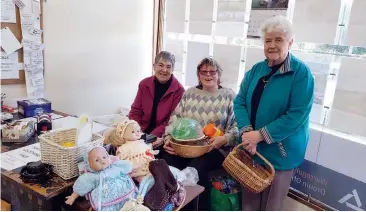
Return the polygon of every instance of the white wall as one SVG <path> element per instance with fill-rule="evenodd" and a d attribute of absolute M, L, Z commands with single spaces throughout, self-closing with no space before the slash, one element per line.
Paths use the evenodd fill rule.
<path fill-rule="evenodd" d="M 15 107 L 17 105 L 16 101 L 18 100 L 22 100 L 27 98 L 26 87 L 26 85 L 24 84 L 16 84 L 12 85 L 1 85 L 1 92 L 6 94 L 6 99 L 4 100 L 4 104 Z"/>
<path fill-rule="evenodd" d="M 305 159 L 340 173 L 360 181 L 366 183 L 366 169 L 360 168 L 359 161 L 366 161 L 366 141 L 365 137 L 357 136 L 344 133 L 316 124 L 311 123 L 310 137 L 306 152 Z"/>
<path fill-rule="evenodd" d="M 44 18 L 45 70 L 45 97 L 52 101 L 53 109 L 73 114 L 87 113 L 92 116 L 114 113 L 122 106 L 129 108 L 136 94 L 139 81 L 145 77 L 151 75 L 152 65 L 153 13 L 153 1 L 137 0 L 52 0 L 44 3 Z"/>

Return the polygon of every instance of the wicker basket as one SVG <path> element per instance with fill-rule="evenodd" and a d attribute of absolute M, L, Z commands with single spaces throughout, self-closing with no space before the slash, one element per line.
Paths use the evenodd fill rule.
<path fill-rule="evenodd" d="M 176 154 L 182 157 L 187 158 L 196 158 L 203 155 L 204 154 L 209 150 L 210 146 L 211 145 L 185 145 L 178 143 L 172 138 L 172 142 L 170 142 L 170 143 Z M 195 142 L 192 140 L 190 140 L 190 142 Z M 201 138 L 200 138 L 201 140 L 203 139 Z M 199 139 L 196 140 L 199 141 Z M 202 138 L 205 139 L 207 138 Z"/>
<path fill-rule="evenodd" d="M 79 176 L 78 164 L 78 160 L 91 150 L 94 147 L 99 146 L 103 146 L 104 137 L 97 134 L 93 134 L 92 141 L 85 144 L 81 146 L 67 147 L 60 146 L 65 142 L 75 142 L 76 133 L 76 129 L 69 129 L 65 130 L 56 130 L 39 136 L 40 143 L 41 149 L 41 161 L 44 163 L 50 164 L 54 166 L 53 171 L 62 178 L 66 180 Z"/>
<path fill-rule="evenodd" d="M 260 154 L 256 151 L 256 155 L 264 161 L 268 165 L 269 169 L 268 171 L 265 167 L 258 164 L 255 164 L 251 157 L 244 151 L 238 148 L 244 144 L 240 144 L 234 148 L 229 154 L 224 161 L 223 164 L 224 169 L 233 177 L 243 186 L 245 187 L 250 191 L 254 193 L 260 193 L 269 186 L 270 186 L 273 180 L 275 173 L 274 168 L 271 163 L 267 160 Z"/>

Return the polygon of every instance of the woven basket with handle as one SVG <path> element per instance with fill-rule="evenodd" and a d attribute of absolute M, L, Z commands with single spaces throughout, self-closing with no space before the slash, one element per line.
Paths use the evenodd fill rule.
<path fill-rule="evenodd" d="M 250 155 L 243 150 L 239 149 L 243 144 L 240 144 L 234 148 L 229 154 L 224 161 L 223 164 L 224 169 L 233 177 L 244 187 L 245 187 L 250 191 L 254 193 L 260 193 L 269 186 L 270 186 L 273 180 L 275 173 L 274 168 L 270 162 L 263 157 L 259 152 L 254 153 L 268 165 L 267 169 L 261 165 L 255 163 Z"/>
<path fill-rule="evenodd" d="M 92 141 L 86 143 L 80 146 L 68 147 L 64 147 L 62 146 L 64 142 L 71 142 L 75 143 L 76 137 L 76 129 L 65 129 L 61 130 L 56 130 L 39 136 L 40 143 L 41 149 L 41 162 L 53 165 L 53 171 L 62 178 L 66 180 L 79 176 L 78 164 L 78 160 L 90 151 L 94 147 L 103 145 L 104 137 L 97 134 L 93 134 Z"/>

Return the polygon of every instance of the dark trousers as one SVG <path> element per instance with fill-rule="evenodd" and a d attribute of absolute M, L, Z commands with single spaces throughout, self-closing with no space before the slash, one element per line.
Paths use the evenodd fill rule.
<path fill-rule="evenodd" d="M 205 188 L 204 192 L 199 196 L 199 202 L 198 206 L 199 210 L 208 211 L 210 210 L 210 183 L 208 173 L 213 170 L 220 169 L 224 160 L 224 156 L 219 150 L 215 149 L 210 152 L 203 155 L 197 158 L 183 158 L 179 156 L 169 154 L 164 151 L 162 158 L 166 161 L 168 165 L 175 167 L 181 170 L 187 167 L 191 167 L 195 168 L 198 172 L 199 180 L 198 184 Z M 188 204 L 184 210 L 189 210 L 191 209 Z"/>

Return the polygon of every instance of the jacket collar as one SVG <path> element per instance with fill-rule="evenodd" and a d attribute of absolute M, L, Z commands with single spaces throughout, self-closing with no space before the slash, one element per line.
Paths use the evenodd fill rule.
<path fill-rule="evenodd" d="M 283 64 L 279 69 L 279 74 L 282 74 L 292 71 L 290 65 L 291 57 L 292 57 L 290 53 L 288 53 L 288 55 L 285 60 Z M 270 65 L 268 59 L 266 59 L 266 62 L 269 68 L 271 65 L 271 63 Z"/>
<path fill-rule="evenodd" d="M 164 94 L 162 98 L 167 95 L 171 93 L 176 92 L 178 89 L 179 91 L 180 84 L 173 74 L 171 76 L 172 80 L 170 85 L 168 89 L 165 94 Z M 152 96 L 154 97 L 155 89 L 155 84 L 154 79 L 155 81 L 155 76 L 151 76 L 145 81 L 144 86 L 146 86 L 149 90 Z"/>

